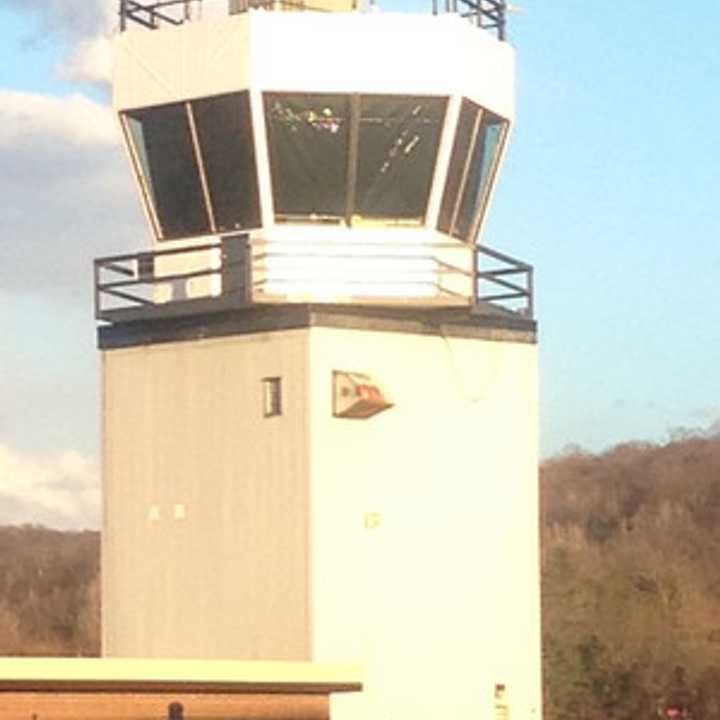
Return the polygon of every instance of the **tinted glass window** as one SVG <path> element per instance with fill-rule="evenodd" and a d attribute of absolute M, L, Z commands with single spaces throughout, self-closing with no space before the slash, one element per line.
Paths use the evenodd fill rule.
<path fill-rule="evenodd" d="M 449 234 L 453 223 L 459 198 L 460 191 L 472 144 L 479 107 L 467 100 L 463 100 L 452 150 L 447 177 L 438 222 L 438 229 Z"/>
<path fill-rule="evenodd" d="M 257 175 L 248 92 L 213 97 L 191 102 L 204 169 L 217 232 L 221 232 L 258 227 L 260 222 Z"/>
<path fill-rule="evenodd" d="M 504 121 L 488 112 L 485 111 L 476 139 L 465 183 L 461 202 L 453 234 L 464 239 L 468 239 L 478 212 L 482 209 L 494 168 L 504 131 Z"/>
<path fill-rule="evenodd" d="M 279 218 L 291 218 L 295 216 L 312 216 L 316 219 L 345 217 L 347 201 L 346 195 L 349 128 L 349 100 L 348 96 L 311 94 L 295 95 L 268 94 L 264 98 L 275 212 Z"/>
<path fill-rule="evenodd" d="M 165 239 L 202 234 L 210 231 L 198 167 L 194 153 L 186 109 L 183 103 L 127 112 L 128 127 L 144 179 L 154 205 L 160 228 L 161 237 Z"/>
<path fill-rule="evenodd" d="M 359 128 L 354 213 L 365 217 L 412 219 L 423 222 L 434 171 L 440 135 L 447 101 L 441 98 L 363 96 L 360 103 Z"/>

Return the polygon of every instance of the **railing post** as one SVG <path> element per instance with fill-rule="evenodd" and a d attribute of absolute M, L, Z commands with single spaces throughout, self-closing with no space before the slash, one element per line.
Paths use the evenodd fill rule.
<path fill-rule="evenodd" d="M 532 319 L 534 318 L 534 270 L 532 266 L 530 266 L 527 271 L 527 278 L 528 299 L 527 310 L 529 318 Z"/>
<path fill-rule="evenodd" d="M 250 304 L 254 302 L 253 267 L 252 245 L 249 234 L 244 235 L 244 250 L 243 254 L 244 260 L 244 283 L 245 287 L 244 296 L 245 302 Z"/>
<path fill-rule="evenodd" d="M 100 276 L 100 267 L 99 263 L 96 259 L 93 264 L 94 280 L 94 304 L 95 318 L 97 321 L 100 317 L 101 308 L 100 307 L 100 292 L 99 288 Z"/>
<path fill-rule="evenodd" d="M 241 297 L 244 303 L 252 302 L 252 267 L 251 248 L 248 234 L 240 234 L 224 237 L 221 242 L 221 266 L 220 271 L 223 295 L 234 294 Z"/>
<path fill-rule="evenodd" d="M 472 257 L 472 295 L 471 299 L 472 307 L 475 308 L 479 305 L 479 270 L 480 258 L 479 260 L 480 251 L 479 247 L 473 244 Z"/>
<path fill-rule="evenodd" d="M 497 24 L 498 38 L 501 42 L 506 40 L 506 23 L 507 5 L 506 0 L 500 0 L 498 10 L 498 19 Z"/>

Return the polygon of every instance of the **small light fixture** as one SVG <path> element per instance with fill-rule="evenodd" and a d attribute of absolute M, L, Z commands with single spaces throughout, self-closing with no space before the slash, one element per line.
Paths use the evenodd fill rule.
<path fill-rule="evenodd" d="M 388 402 L 378 384 L 367 374 L 343 371 L 333 371 L 333 416 L 341 418 L 366 419 L 392 407 L 392 403 Z"/>

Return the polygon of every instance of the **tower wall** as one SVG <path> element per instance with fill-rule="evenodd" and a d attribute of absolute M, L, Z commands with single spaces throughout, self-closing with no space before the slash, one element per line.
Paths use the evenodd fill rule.
<path fill-rule="evenodd" d="M 357 717 L 411 717 L 420 720 L 441 717 L 491 717 L 496 685 L 504 685 L 511 716 L 530 718 L 540 714 L 540 624 L 537 465 L 537 360 L 535 344 L 452 336 L 319 328 L 313 331 L 310 346 L 310 373 L 314 400 L 311 409 L 313 659 L 324 662 L 360 658 L 366 670 L 364 708 L 354 707 Z M 329 416 L 331 371 L 337 369 L 370 373 L 396 407 L 367 421 L 339 420 Z M 359 699 L 341 698 L 346 713 Z"/>
<path fill-rule="evenodd" d="M 342 720 L 366 717 L 486 716 L 493 711 L 495 686 L 504 686 L 511 713 L 530 718 L 540 711 L 539 592 L 537 468 L 537 356 L 532 333 L 424 323 L 411 313 L 394 325 L 377 314 L 359 313 L 307 327 L 105 350 L 104 457 L 105 506 L 103 615 L 105 655 L 120 656 L 262 659 L 306 659 L 322 663 L 362 663 L 366 677 L 363 697 L 341 698 L 334 716 Z M 333 375 L 335 371 L 369 374 L 395 406 L 366 420 L 333 417 Z M 263 417 L 262 380 L 268 377 L 282 378 L 282 415 Z"/>
<path fill-rule="evenodd" d="M 161 32 L 129 31 L 117 37 L 115 45 L 114 107 L 119 111 L 232 92 L 250 87 L 259 91 L 393 93 L 444 95 L 462 94 L 507 119 L 514 118 L 514 50 L 509 44 L 497 42 L 457 16 L 410 15 L 403 13 L 293 13 L 254 11 L 240 15 L 165 28 Z"/>
<path fill-rule="evenodd" d="M 309 658 L 307 431 L 308 396 L 304 389 L 307 368 L 306 333 L 294 331 L 113 350 L 103 353 L 103 473 L 104 489 L 103 578 L 103 649 L 106 656 L 296 659 Z M 283 386 L 286 413 L 278 417 L 263 417 L 261 378 L 276 376 L 296 378 Z"/>

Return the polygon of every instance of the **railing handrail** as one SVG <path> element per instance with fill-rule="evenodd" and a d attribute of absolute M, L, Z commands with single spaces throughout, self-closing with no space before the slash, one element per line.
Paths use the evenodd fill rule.
<path fill-rule="evenodd" d="M 483 245 L 477 245 L 477 250 L 480 254 L 485 255 L 514 266 L 522 270 L 532 269 L 532 266 L 508 255 L 502 253 L 496 250 Z"/>
<path fill-rule="evenodd" d="M 157 306 L 166 303 L 141 295 L 162 285 L 213 277 L 221 279 L 218 302 L 232 293 L 235 299 L 240 291 L 246 294 L 248 304 L 262 302 L 253 295 L 253 290 L 264 290 L 269 284 L 292 283 L 332 286 L 338 284 L 375 286 L 390 285 L 399 287 L 417 285 L 434 286 L 440 296 L 466 297 L 470 304 L 510 301 L 522 304 L 518 312 L 526 317 L 533 318 L 533 269 L 531 265 L 486 246 L 447 242 L 410 242 L 406 241 L 370 242 L 327 240 L 308 241 L 302 246 L 291 240 L 251 239 L 246 235 L 227 236 L 223 241 L 175 248 L 152 250 L 98 258 L 94 262 L 96 318 L 106 320 L 103 299 L 110 297 L 140 306 Z M 187 255 L 192 253 L 213 253 L 212 258 L 203 258 L 198 266 L 179 269 L 171 264 L 158 272 L 158 259 Z M 316 260 L 342 263 L 341 275 L 327 274 L 325 268 L 315 272 L 309 264 Z M 468 293 L 460 292 L 443 282 L 454 275 L 471 284 Z M 288 273 L 281 267 L 272 269 L 272 260 L 298 261 L 298 273 Z M 447 253 L 471 253 L 468 262 L 452 262 Z M 483 255 L 502 265 L 496 267 L 480 268 Z M 184 294 L 182 299 L 170 299 L 170 305 L 192 298 Z M 377 269 L 383 262 L 387 263 L 387 273 Z M 410 296 L 406 299 L 422 301 L 423 297 Z M 487 292 L 481 290 L 481 283 L 489 285 Z M 371 264 L 371 269 L 362 266 L 363 260 Z M 358 295 L 357 303 L 362 304 L 364 296 Z M 274 272 L 270 281 L 265 273 Z M 231 283 L 225 288 L 226 278 Z"/>
<path fill-rule="evenodd" d="M 220 249 L 222 246 L 215 242 L 202 243 L 204 244 L 165 249 L 142 251 L 117 255 L 100 257 L 94 259 L 94 264 L 107 266 L 109 262 L 120 262 L 134 260 L 142 256 L 146 257 L 149 256 L 156 257 L 185 254 L 210 250 L 215 249 Z"/>

